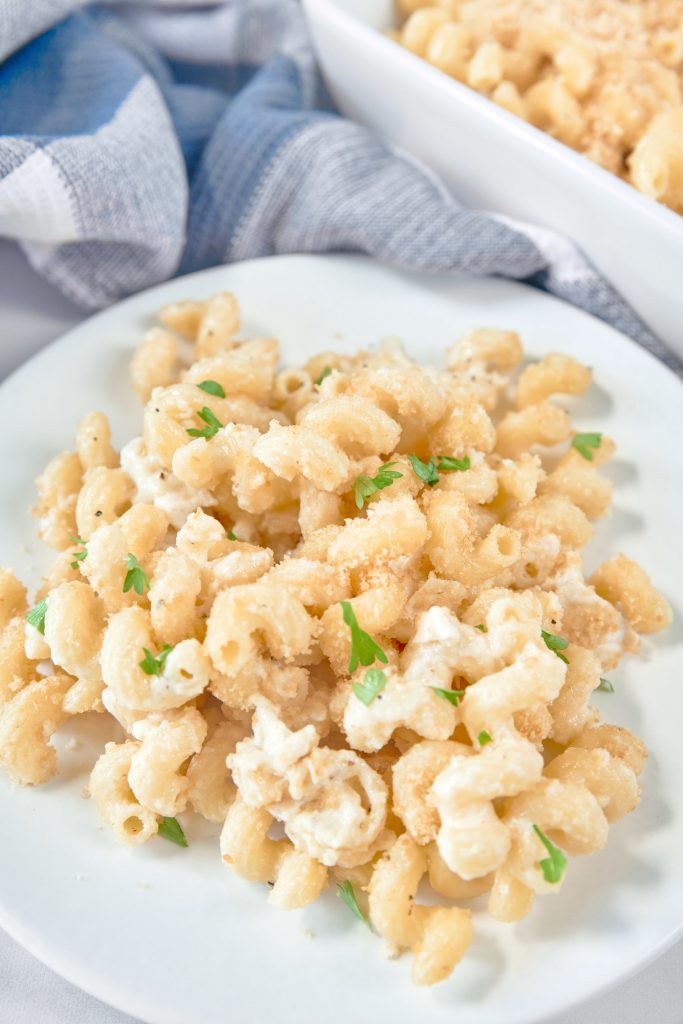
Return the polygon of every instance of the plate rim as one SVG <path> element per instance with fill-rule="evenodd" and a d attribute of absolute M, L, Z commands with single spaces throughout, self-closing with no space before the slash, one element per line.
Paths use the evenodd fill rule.
<path fill-rule="evenodd" d="M 72 336 L 92 326 L 115 310 L 123 309 L 174 285 L 192 281 L 219 271 L 229 271 L 233 268 L 264 264 L 268 262 L 347 262 L 351 264 L 364 264 L 381 267 L 388 272 L 412 279 L 426 281 L 452 281 L 454 286 L 467 281 L 488 281 L 492 286 L 498 286 L 525 294 L 532 294 L 559 304 L 609 332 L 649 359 L 652 365 L 662 370 L 683 388 L 683 377 L 644 346 L 606 321 L 562 297 L 538 288 L 522 280 L 491 275 L 473 275 L 463 278 L 456 275 L 414 272 L 390 266 L 363 253 L 349 252 L 326 252 L 313 254 L 307 253 L 276 254 L 220 264 L 167 279 L 131 294 L 102 309 L 92 312 L 79 322 L 30 355 L 27 359 L 16 366 L 0 382 L 0 398 L 6 386 L 10 385 L 47 352 L 52 351 L 71 341 Z"/>

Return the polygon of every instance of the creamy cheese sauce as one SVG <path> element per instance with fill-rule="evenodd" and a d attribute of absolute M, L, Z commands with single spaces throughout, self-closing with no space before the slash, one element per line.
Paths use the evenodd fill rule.
<path fill-rule="evenodd" d="M 253 737 L 239 743 L 227 762 L 242 798 L 251 806 L 263 806 L 278 820 L 284 822 L 286 833 L 295 845 L 328 866 L 339 864 L 353 866 L 366 862 L 375 850 L 381 848 L 385 840 L 383 827 L 386 819 L 387 789 L 379 775 L 354 751 L 321 748 L 315 727 L 309 725 L 295 732 L 288 729 L 278 717 L 275 706 L 262 696 L 254 699 Z"/>
<path fill-rule="evenodd" d="M 176 529 L 180 529 L 185 523 L 189 515 L 199 508 L 206 508 L 216 505 L 216 500 L 208 490 L 195 490 L 182 483 L 171 471 L 164 468 L 151 456 L 146 452 L 142 437 L 138 437 L 129 442 L 121 451 L 121 466 L 132 479 L 136 487 L 136 502 L 153 504 L 165 512 L 171 525 Z"/>
<path fill-rule="evenodd" d="M 51 657 L 50 647 L 42 634 L 33 626 L 27 622 L 25 624 L 25 633 L 24 648 L 26 657 L 31 660 L 36 661 L 48 661 Z"/>

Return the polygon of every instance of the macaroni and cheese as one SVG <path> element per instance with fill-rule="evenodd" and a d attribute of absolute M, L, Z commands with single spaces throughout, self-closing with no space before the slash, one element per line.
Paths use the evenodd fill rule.
<path fill-rule="evenodd" d="M 611 501 L 611 482 L 599 472 L 616 447 L 602 432 L 576 433 L 557 396 L 581 396 L 591 385 L 591 371 L 569 356 L 552 354 L 518 372 L 523 351 L 517 334 L 487 327 L 470 331 L 448 350 L 446 369 L 418 366 L 394 339 L 352 356 L 324 351 L 297 370 L 278 371 L 273 339 L 238 340 L 239 310 L 232 294 L 166 307 L 133 356 L 131 380 L 143 404 L 141 434 L 116 452 L 104 414 L 92 412 L 78 427 L 74 452 L 58 453 L 37 481 L 39 534 L 58 553 L 31 605 L 12 569 L 0 570 L 0 762 L 12 780 L 42 784 L 59 770 L 53 735 L 69 717 L 89 712 L 110 716 L 118 732 L 92 767 L 88 787 L 94 811 L 123 843 L 140 844 L 161 837 L 185 847 L 192 836 L 192 812 L 222 826 L 218 853 L 228 868 L 248 881 L 268 883 L 273 906 L 302 907 L 334 885 L 345 904 L 387 942 L 392 953 L 412 952 L 414 982 L 428 986 L 447 977 L 467 950 L 475 922 L 466 901 L 485 892 L 494 918 L 509 923 L 528 914 L 537 895 L 556 893 L 570 870 L 567 857 L 594 853 L 606 843 L 609 825 L 637 806 L 646 750 L 627 730 L 603 723 L 592 698 L 625 654 L 638 652 L 641 636 L 667 627 L 672 613 L 641 568 L 624 554 L 611 556 L 586 579 L 581 552 Z M 418 905 L 415 897 L 424 878 L 438 896 L 435 905 Z"/>
<path fill-rule="evenodd" d="M 683 214 L 683 0 L 524 0 L 396 0 L 402 24 L 390 34 L 407 49 L 626 180 L 647 195 Z"/>

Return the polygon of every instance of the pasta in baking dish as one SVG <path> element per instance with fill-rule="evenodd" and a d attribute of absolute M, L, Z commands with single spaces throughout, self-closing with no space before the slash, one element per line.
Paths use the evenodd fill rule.
<path fill-rule="evenodd" d="M 238 340 L 239 310 L 232 294 L 206 300 L 166 306 L 132 357 L 132 383 L 144 406 L 141 433 L 116 452 L 105 415 L 92 412 L 78 427 L 74 451 L 57 455 L 39 478 L 36 513 L 41 537 L 58 552 L 31 604 L 11 568 L 0 573 L 0 762 L 11 778 L 23 784 L 44 784 L 59 768 L 52 737 L 68 717 L 92 711 L 112 717 L 113 735 L 92 768 L 88 789 L 94 807 L 119 841 L 137 845 L 159 836 L 185 847 L 194 812 L 221 825 L 220 857 L 237 876 L 270 885 L 269 902 L 284 909 L 305 906 L 332 884 L 352 911 L 387 941 L 393 954 L 411 950 L 414 982 L 427 985 L 446 979 L 471 943 L 472 915 L 464 901 L 488 892 L 488 910 L 501 923 L 527 915 L 536 896 L 559 891 L 570 856 L 594 853 L 605 844 L 609 825 L 637 806 L 646 751 L 642 741 L 619 726 L 603 724 L 590 699 L 625 654 L 638 652 L 641 636 L 667 627 L 672 613 L 643 570 L 623 553 L 610 558 L 586 579 L 580 554 L 611 501 L 611 482 L 599 472 L 616 445 L 600 432 L 576 433 L 557 395 L 581 396 L 591 385 L 591 371 L 567 355 L 552 354 L 521 369 L 522 345 L 513 330 L 471 329 L 450 348 L 442 371 L 412 362 L 395 339 L 353 356 L 324 351 L 297 370 L 278 371 L 278 347 L 273 339 Z M 419 906 L 414 899 L 424 877 L 443 902 Z"/>
<path fill-rule="evenodd" d="M 683 213 L 683 0 L 401 0 L 397 0 L 400 26 L 389 34 L 409 51 L 571 147 L 679 213 Z"/>

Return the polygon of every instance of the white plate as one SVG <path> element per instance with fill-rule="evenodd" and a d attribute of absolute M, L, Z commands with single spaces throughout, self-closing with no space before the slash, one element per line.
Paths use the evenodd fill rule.
<path fill-rule="evenodd" d="M 574 239 L 606 277 L 612 281 L 644 319 L 675 350 L 682 355 L 680 283 L 683 257 L 683 217 L 657 203 L 592 162 L 384 37 L 381 30 L 394 26 L 394 0 L 304 0 L 323 74 L 339 109 L 420 159 L 439 174 L 461 201 L 557 230 Z"/>
<path fill-rule="evenodd" d="M 76 722 L 65 735 L 96 736 L 79 749 L 60 752 L 62 775 L 41 789 L 15 789 L 0 777 L 0 925 L 64 977 L 115 1006 L 154 1024 L 249 1024 L 271 1019 L 283 1024 L 340 1024 L 349 1020 L 475 1024 L 531 1024 L 612 984 L 659 953 L 680 933 L 683 920 L 683 814 L 680 797 L 683 755 L 679 729 L 683 702 L 676 662 L 682 656 L 679 618 L 668 635 L 645 645 L 644 655 L 613 674 L 617 694 L 596 697 L 609 719 L 637 730 L 652 750 L 641 808 L 611 830 L 608 847 L 595 857 L 574 860 L 560 894 L 538 900 L 530 919 L 509 928 L 476 913 L 474 945 L 449 981 L 431 990 L 416 990 L 409 981 L 409 957 L 395 964 L 383 958 L 380 941 L 357 923 L 331 892 L 311 908 L 289 914 L 267 907 L 265 889 L 238 880 L 219 862 L 215 828 L 187 815 L 188 851 L 160 841 L 132 849 L 120 847 L 98 822 L 94 806 L 80 797 L 88 769 L 107 732 L 101 719 Z M 683 482 L 679 445 L 683 430 L 683 393 L 679 380 L 647 354 L 605 325 L 545 295 L 517 284 L 487 279 L 460 283 L 399 275 L 361 258 L 291 256 L 224 267 L 164 284 L 91 319 L 27 364 L 0 388 L 0 464 L 4 489 L 0 523 L 0 561 L 34 577 L 45 556 L 36 553 L 25 511 L 34 499 L 32 479 L 53 453 L 70 446 L 78 418 L 93 407 L 109 412 L 118 444 L 136 432 L 140 414 L 126 381 L 128 358 L 145 327 L 163 302 L 233 288 L 245 310 L 247 331 L 278 335 L 287 361 L 297 362 L 318 349 L 370 345 L 386 334 L 401 334 L 413 355 L 434 363 L 464 328 L 484 324 L 518 328 L 531 355 L 557 350 L 571 352 L 595 367 L 597 383 L 586 398 L 574 403 L 578 426 L 607 432 L 619 440 L 620 455 L 609 471 L 618 484 L 613 517 L 599 525 L 588 561 L 622 549 L 644 562 L 666 594 L 680 603 L 683 547 L 679 503 Z"/>

